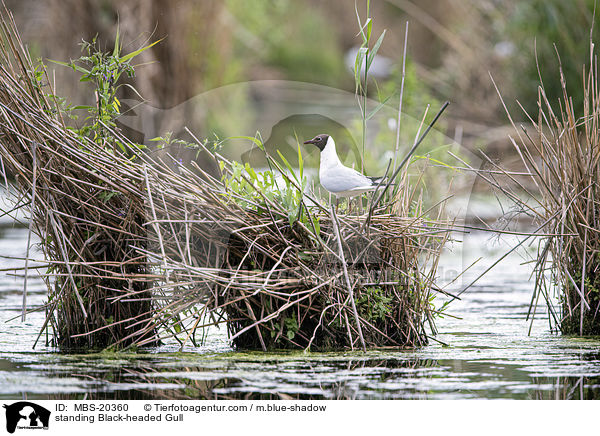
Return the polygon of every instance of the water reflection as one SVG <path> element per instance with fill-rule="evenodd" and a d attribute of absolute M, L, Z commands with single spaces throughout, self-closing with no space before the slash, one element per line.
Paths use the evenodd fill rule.
<path fill-rule="evenodd" d="M 600 377 L 558 377 L 554 378 L 542 377 L 534 377 L 532 381 L 540 386 L 544 386 L 546 388 L 534 391 L 530 398 L 544 400 L 595 400 L 600 399 Z"/>
<path fill-rule="evenodd" d="M 18 363 L 4 359 L 0 360 L 0 385 L 12 381 L 16 391 L 0 394 L 2 398 L 55 399 L 128 399 L 151 400 L 220 399 L 426 399 L 473 398 L 564 399 L 598 399 L 600 395 L 600 376 L 565 376 L 553 377 L 529 375 L 524 366 L 452 360 L 416 359 L 397 352 L 395 357 L 320 355 L 301 356 L 284 354 L 236 357 L 234 353 L 222 356 L 214 355 L 200 358 L 189 354 L 168 357 L 134 356 L 108 358 L 96 356 L 65 356 L 41 364 L 32 360 Z M 16 380 L 29 380 L 17 384 Z"/>
<path fill-rule="evenodd" d="M 43 365 L 27 364 L 10 368 L 25 373 L 34 368 L 40 372 L 34 376 L 40 380 L 40 390 L 47 381 L 54 386 L 61 384 L 61 379 L 70 383 L 77 380 L 88 387 L 81 392 L 73 394 L 50 393 L 51 385 L 46 395 L 36 394 L 27 398 L 62 399 L 169 399 L 173 400 L 194 399 L 341 399 L 374 398 L 404 397 L 407 393 L 386 386 L 408 385 L 417 386 L 420 378 L 432 378 L 437 372 L 437 362 L 430 360 L 369 359 L 364 357 L 357 359 L 338 359 L 327 356 L 300 360 L 296 357 L 285 357 L 280 361 L 272 356 L 268 359 L 254 359 L 215 358 L 192 364 L 181 362 L 152 358 L 148 360 L 136 359 L 133 363 L 109 359 L 92 360 L 84 358 L 77 362 L 68 363 L 64 361 Z"/>

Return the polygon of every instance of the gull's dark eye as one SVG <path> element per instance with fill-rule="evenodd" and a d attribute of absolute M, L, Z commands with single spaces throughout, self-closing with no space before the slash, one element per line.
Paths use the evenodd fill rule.
<path fill-rule="evenodd" d="M 321 141 L 322 138 L 320 137 L 316 137 L 315 140 L 317 141 Z"/>

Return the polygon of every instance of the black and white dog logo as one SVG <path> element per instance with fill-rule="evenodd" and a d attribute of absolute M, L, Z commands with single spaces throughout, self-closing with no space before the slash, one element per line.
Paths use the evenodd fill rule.
<path fill-rule="evenodd" d="M 51 412 L 43 407 L 31 402 L 22 401 L 7 405 L 2 406 L 6 409 L 6 428 L 9 433 L 14 433 L 16 428 L 23 429 L 48 429 L 50 416 Z"/>

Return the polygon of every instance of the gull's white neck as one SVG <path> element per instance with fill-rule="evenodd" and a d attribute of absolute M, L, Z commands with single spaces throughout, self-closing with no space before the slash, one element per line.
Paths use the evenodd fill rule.
<path fill-rule="evenodd" d="M 331 135 L 328 140 L 324 149 L 322 150 L 320 160 L 320 169 L 326 168 L 330 168 L 336 166 L 342 165 L 337 155 L 335 143 Z"/>

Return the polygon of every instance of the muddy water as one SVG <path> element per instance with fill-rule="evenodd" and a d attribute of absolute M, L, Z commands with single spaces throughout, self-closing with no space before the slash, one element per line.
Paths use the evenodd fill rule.
<path fill-rule="evenodd" d="M 550 333 L 544 309 L 531 325 L 525 319 L 531 297 L 530 271 L 520 255 L 514 255 L 504 261 L 451 305 L 446 316 L 436 322 L 440 333 L 437 337 L 444 345 L 434 341 L 423 349 L 333 353 L 242 353 L 231 350 L 224 331 L 214 330 L 203 347 L 186 349 L 180 353 L 174 343 L 140 353 L 127 354 L 64 355 L 45 345 L 45 336 L 41 337 L 36 348 L 32 348 L 44 319 L 44 313 L 31 313 L 25 322 L 15 319 L 20 314 L 23 279 L 5 271 L 0 272 L 0 398 L 55 399 L 105 399 L 266 398 L 451 399 L 474 398 L 591 399 L 600 398 L 600 339 L 564 337 Z M 466 275 L 463 283 L 467 283 L 516 241 L 505 238 L 501 244 L 485 235 L 466 235 L 463 247 L 458 246 L 444 256 L 440 274 L 448 277 L 477 258 L 484 257 Z M 25 254 L 27 229 L 5 226 L 0 229 L 0 255 L 22 258 Z M 29 305 L 41 304 L 46 296 L 43 282 L 38 279 L 29 279 Z M 0 269 L 22 266 L 22 262 L 16 259 L 1 258 Z M 453 285 L 453 289 L 461 288 L 462 282 Z"/>

